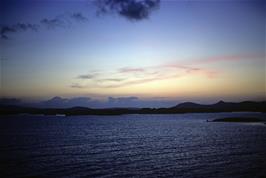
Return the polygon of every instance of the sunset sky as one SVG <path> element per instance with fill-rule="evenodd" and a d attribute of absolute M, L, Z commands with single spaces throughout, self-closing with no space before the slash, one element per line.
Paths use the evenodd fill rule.
<path fill-rule="evenodd" d="M 265 99 L 265 25 L 266 7 L 264 1 L 235 1 L 231 0 L 217 1 L 162 1 L 155 7 L 149 11 L 147 17 L 139 18 L 126 14 L 116 13 L 115 10 L 107 13 L 99 12 L 99 8 L 93 1 L 26 1 L 1 1 L 0 9 L 1 25 L 0 49 L 1 59 L 1 96 L 7 98 L 19 98 L 25 100 L 41 101 L 57 96 L 65 98 L 88 97 L 100 100 L 104 100 L 109 97 L 136 97 L 141 100 L 187 101 L 210 102 L 221 100 L 231 101 L 254 100 L 260 100 Z"/>

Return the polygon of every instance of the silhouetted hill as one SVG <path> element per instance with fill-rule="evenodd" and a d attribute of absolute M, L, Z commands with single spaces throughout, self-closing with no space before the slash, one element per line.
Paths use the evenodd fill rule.
<path fill-rule="evenodd" d="M 58 114 L 71 115 L 110 115 L 133 114 L 166 114 L 189 113 L 196 113 L 219 112 L 245 112 L 243 111 L 250 112 L 266 112 L 266 101 L 259 102 L 247 101 L 242 102 L 238 103 L 228 102 L 219 101 L 219 102 L 210 105 L 206 105 L 189 102 L 182 103 L 170 108 L 139 108 L 117 108 L 97 109 L 93 109 L 84 107 L 60 108 L 41 108 L 27 107 L 7 105 L 0 105 L 0 115 L 21 114 L 35 114 L 54 115 Z"/>
<path fill-rule="evenodd" d="M 208 105 L 204 105 L 191 102 L 186 102 L 179 104 L 176 106 L 171 108 L 175 109 L 174 108 L 182 109 L 187 108 L 192 108 L 190 109 L 195 108 L 204 108 L 208 107 Z"/>
<path fill-rule="evenodd" d="M 225 111 L 229 112 L 236 111 L 264 111 L 265 113 L 266 103 L 265 101 L 259 102 L 246 101 L 237 103 L 220 101 L 216 103 L 209 105 L 205 105 L 188 102 L 179 104 L 171 109 L 177 109 L 200 110 L 220 111 Z"/>

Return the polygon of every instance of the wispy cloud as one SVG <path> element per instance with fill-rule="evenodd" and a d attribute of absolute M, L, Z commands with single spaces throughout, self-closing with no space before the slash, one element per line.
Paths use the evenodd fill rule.
<path fill-rule="evenodd" d="M 27 23 L 18 23 L 10 26 L 6 25 L 1 25 L 0 28 L 0 34 L 2 39 L 9 39 L 9 34 L 11 33 L 15 33 L 25 31 L 30 31 L 37 32 L 39 29 L 39 25 L 35 24 Z"/>
<path fill-rule="evenodd" d="M 40 22 L 35 24 L 31 23 L 18 23 L 11 25 L 0 25 L 0 37 L 5 40 L 10 39 L 9 35 L 13 33 L 15 33 L 27 31 L 37 32 L 39 31 L 41 27 L 45 27 L 45 28 L 50 30 L 54 30 L 57 28 L 65 28 L 71 26 L 72 22 L 71 24 L 72 21 L 84 22 L 88 21 L 88 18 L 80 12 L 75 12 L 71 14 L 67 13 L 62 15 L 59 15 L 53 18 L 44 18 L 39 21 Z"/>
<path fill-rule="evenodd" d="M 129 96 L 131 97 L 116 97 L 118 98 L 112 97 L 108 97 L 108 102 L 111 103 L 118 103 L 122 104 L 138 100 L 140 98 L 133 96 Z"/>
<path fill-rule="evenodd" d="M 40 23 L 47 27 L 49 29 L 53 29 L 57 27 L 65 27 L 66 23 L 61 19 L 63 18 L 55 17 L 57 18 L 53 18 L 49 19 L 45 18 L 40 21 Z"/>
<path fill-rule="evenodd" d="M 133 85 L 141 84 L 156 81 L 177 78 L 187 75 L 195 75 L 193 74 L 202 75 L 208 77 L 214 77 L 216 73 L 209 71 L 205 69 L 184 66 L 165 64 L 155 66 L 151 66 L 139 68 L 133 68 L 127 67 L 121 68 L 114 70 L 111 74 L 101 73 L 96 76 L 92 74 L 82 75 L 77 76 L 80 79 L 90 79 L 90 84 L 86 85 L 92 87 L 92 85 L 97 88 L 115 88 Z M 115 76 L 110 79 L 110 75 Z"/>
<path fill-rule="evenodd" d="M 146 70 L 143 68 L 138 68 L 124 67 L 125 68 L 121 68 L 120 67 L 119 72 L 124 73 L 140 72 L 144 72 Z"/>
<path fill-rule="evenodd" d="M 106 82 L 104 81 L 116 82 L 120 82 L 125 80 L 127 79 L 121 78 L 108 78 L 104 79 L 100 79 L 96 81 Z"/>
<path fill-rule="evenodd" d="M 83 15 L 82 13 L 78 12 L 71 14 L 70 17 L 75 20 L 80 22 L 84 22 L 88 21 L 88 18 Z"/>
<path fill-rule="evenodd" d="M 173 78 L 177 78 L 181 76 L 177 75 L 172 75 L 162 76 L 152 77 L 140 79 L 136 79 L 125 81 L 127 82 L 122 82 L 114 84 L 107 85 L 101 86 L 104 88 L 115 88 L 134 85 L 140 84 L 144 84 L 150 82 L 156 81 L 169 79 Z"/>
<path fill-rule="evenodd" d="M 76 78 L 81 79 L 93 79 L 95 76 L 95 74 L 86 74 L 84 75 L 80 75 Z"/>
<path fill-rule="evenodd" d="M 172 63 L 164 63 L 160 65 L 141 67 L 126 67 L 115 69 L 110 73 L 103 72 L 99 72 L 97 76 L 93 74 L 79 75 L 78 78 L 81 79 L 90 79 L 90 83 L 87 84 L 87 87 L 106 88 L 115 88 L 133 85 L 141 84 L 145 84 L 149 82 L 178 78 L 185 76 L 200 76 L 211 79 L 218 77 L 222 73 L 216 69 L 210 69 L 210 67 L 199 67 L 201 64 L 213 62 L 213 63 L 223 61 L 231 62 L 234 61 L 251 59 L 258 58 L 262 57 L 264 55 L 250 55 L 236 55 L 228 56 L 230 55 L 208 57 L 191 60 L 191 64 L 179 63 L 174 62 Z"/>
<path fill-rule="evenodd" d="M 188 75 L 191 74 L 191 75 L 196 74 L 200 74 L 209 78 L 212 78 L 218 75 L 220 73 L 217 71 L 215 71 L 208 69 L 196 67 L 187 66 L 183 65 L 175 64 L 165 64 L 167 65 L 158 66 L 156 67 L 163 68 L 171 68 L 179 70 L 184 70 Z"/>
<path fill-rule="evenodd" d="M 212 63 L 226 61 L 234 61 L 247 60 L 251 60 L 259 58 L 265 58 L 265 54 L 245 54 L 241 55 L 227 55 L 213 56 L 201 58 L 194 60 L 192 61 L 197 64 L 200 63 Z"/>
<path fill-rule="evenodd" d="M 47 19 L 49 18 L 45 18 L 41 20 L 40 19 L 40 23 L 47 27 L 49 29 L 55 29 L 57 27 L 63 28 L 71 26 L 73 21 L 82 22 L 87 22 L 88 20 L 88 19 L 85 15 L 80 12 L 76 12 L 72 13 L 67 13 L 60 15 L 57 16 L 53 18 Z"/>
<path fill-rule="evenodd" d="M 157 66 L 155 67 L 159 67 L 160 69 L 160 67 L 169 68 L 177 68 L 186 70 L 195 71 L 202 70 L 200 68 L 188 66 L 178 64 L 174 63 L 167 63 L 169 64 L 165 64 Z"/>
<path fill-rule="evenodd" d="M 138 21 L 143 19 L 147 19 L 150 16 L 151 12 L 158 8 L 160 4 L 160 0 L 141 0 L 143 1 L 135 0 L 126 1 L 114 0 L 99 0 L 94 2 L 98 10 L 98 14 L 104 14 L 115 13 L 130 20 Z M 50 18 L 45 17 L 45 18 L 40 19 L 39 23 L 35 24 L 31 23 L 19 23 L 12 25 L 0 25 L 0 37 L 5 40 L 10 39 L 9 34 L 16 33 L 24 31 L 33 31 L 37 32 L 40 26 L 43 26 L 50 30 L 52 29 L 69 27 L 71 25 L 71 21 L 83 22 L 87 22 L 88 18 L 80 12 L 75 12 L 71 14 L 67 13 Z"/>
<path fill-rule="evenodd" d="M 74 83 L 69 86 L 72 88 L 81 88 L 79 89 L 84 88 L 87 86 L 84 86 L 78 83 Z"/>

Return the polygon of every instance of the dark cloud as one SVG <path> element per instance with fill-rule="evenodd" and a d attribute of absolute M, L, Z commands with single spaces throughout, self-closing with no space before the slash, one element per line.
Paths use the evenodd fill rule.
<path fill-rule="evenodd" d="M 81 13 L 78 12 L 70 14 L 57 16 L 58 17 L 47 19 L 49 18 L 42 18 L 44 19 L 40 20 L 40 24 L 23 23 L 19 23 L 11 25 L 0 25 L 0 35 L 1 39 L 9 39 L 9 34 L 14 33 L 25 31 L 32 31 L 37 32 L 39 29 L 41 25 L 46 27 L 49 29 L 54 29 L 58 27 L 63 28 L 67 27 L 67 26 L 71 25 L 71 20 L 82 22 L 84 22 L 88 20 L 82 13 Z"/>
<path fill-rule="evenodd" d="M 136 68 L 126 67 L 124 68 L 120 68 L 118 71 L 118 72 L 123 73 L 130 73 L 141 72 L 145 72 L 145 69 L 143 68 Z"/>
<path fill-rule="evenodd" d="M 74 107 L 78 106 L 94 108 L 103 108 L 122 107 L 132 107 L 137 104 L 137 105 L 141 103 L 139 99 L 138 98 L 133 96 L 129 97 L 108 97 L 108 99 L 106 100 L 98 100 L 92 99 L 89 97 L 80 97 L 68 98 L 64 98 L 56 96 L 48 100 L 37 103 L 34 105 L 41 107 L 60 108 Z"/>
<path fill-rule="evenodd" d="M 21 23 L 19 23 L 14 26 L 14 27 L 19 30 L 24 30 L 22 31 L 31 30 L 37 32 L 39 28 L 39 26 L 35 24 L 31 24 L 27 23 L 29 24 Z"/>
<path fill-rule="evenodd" d="M 45 18 L 40 21 L 40 23 L 44 25 L 49 29 L 53 29 L 57 27 L 65 27 L 66 23 L 62 18 L 63 17 L 54 17 L 56 18 L 49 19 Z"/>
<path fill-rule="evenodd" d="M 76 107 L 80 106 L 81 107 L 93 107 L 91 108 L 105 107 L 104 102 L 104 101 L 95 100 L 89 97 L 81 97 L 67 98 L 57 97 L 59 96 L 52 98 L 48 100 L 39 102 L 40 103 L 35 103 L 34 106 L 42 107 L 59 108 L 63 108 Z"/>
<path fill-rule="evenodd" d="M 120 82 L 125 80 L 126 79 L 118 78 L 108 78 L 106 79 L 97 80 L 103 82 L 105 81 L 116 82 Z"/>
<path fill-rule="evenodd" d="M 83 15 L 84 14 L 77 12 L 79 13 L 74 13 L 70 15 L 71 18 L 75 20 L 80 22 L 84 22 L 88 21 L 88 18 Z"/>
<path fill-rule="evenodd" d="M 47 107 L 56 107 L 61 108 L 68 107 L 81 106 L 88 107 L 90 104 L 91 98 L 87 97 L 83 97 L 69 98 L 63 98 L 56 96 L 58 97 L 53 97 L 53 98 L 46 101 L 41 102 L 40 105 L 40 106 Z"/>
<path fill-rule="evenodd" d="M 130 20 L 140 20 L 148 18 L 151 12 L 159 7 L 160 1 L 161 0 L 100 0 L 95 2 L 97 7 L 98 7 L 98 13 L 101 14 L 111 13 L 115 13 Z"/>
<path fill-rule="evenodd" d="M 0 34 L 2 39 L 9 39 L 9 34 L 11 33 L 15 33 L 23 31 L 32 31 L 37 32 L 39 29 L 39 25 L 35 24 L 25 23 L 18 23 L 10 26 L 6 25 L 1 25 L 0 28 Z"/>
<path fill-rule="evenodd" d="M 2 26 L 1 29 L 0 34 L 1 32 L 1 37 L 2 39 L 6 39 L 10 38 L 6 35 L 8 35 L 8 33 L 13 33 L 17 31 L 13 28 L 8 26 Z"/>
<path fill-rule="evenodd" d="M 31 103 L 14 98 L 4 98 L 0 99 L 0 105 L 9 105 L 26 106 L 30 107 L 51 108 L 66 108 L 79 106 L 83 107 L 94 108 L 110 108 L 121 107 L 127 108 L 132 107 L 130 108 L 143 107 L 169 107 L 173 106 L 177 104 L 177 101 L 173 100 L 169 100 L 166 98 L 159 98 L 141 99 L 137 97 L 133 96 L 125 97 L 109 97 L 105 100 L 93 99 L 89 97 L 82 97 L 64 98 L 56 96 L 50 99 L 33 103 Z"/>
<path fill-rule="evenodd" d="M 76 78 L 83 79 L 91 79 L 95 77 L 95 75 L 91 74 L 88 74 L 84 75 L 80 75 Z"/>
<path fill-rule="evenodd" d="M 161 0 L 99 0 L 94 2 L 98 8 L 98 13 L 101 14 L 111 13 L 115 13 L 130 20 L 140 20 L 145 19 L 149 17 L 152 11 L 158 8 Z M 59 27 L 66 27 L 71 24 L 71 19 L 76 21 L 83 22 L 88 21 L 88 18 L 79 12 L 76 12 L 71 14 L 58 16 L 54 18 L 44 18 L 40 20 L 40 24 L 45 26 L 49 29 L 53 29 Z M 15 33 L 23 31 L 38 31 L 39 27 L 39 24 L 22 23 L 18 23 L 13 25 L 0 25 L 0 39 L 9 39 L 9 33 Z"/>
<path fill-rule="evenodd" d="M 138 100 L 138 97 L 132 97 L 134 96 L 130 97 L 120 97 L 116 98 L 112 97 L 108 97 L 108 102 L 111 103 L 117 103 L 121 104 L 130 102 L 136 100 Z"/>
<path fill-rule="evenodd" d="M 77 83 L 74 83 L 69 86 L 72 88 L 80 88 L 80 89 L 85 87 Z"/>
<path fill-rule="evenodd" d="M 89 20 L 88 19 L 88 18 L 83 15 L 83 14 L 79 12 L 74 12 L 76 13 L 69 14 L 65 14 L 57 16 L 58 17 L 47 19 L 49 18 L 45 18 L 40 21 L 41 24 L 45 26 L 49 29 L 54 29 L 60 27 L 60 28 L 64 28 L 70 26 L 72 21 L 84 22 Z"/>
<path fill-rule="evenodd" d="M 141 99 L 137 97 L 133 96 L 129 96 L 131 97 L 108 97 L 108 100 L 105 102 L 101 103 L 100 107 L 105 106 L 106 108 L 123 107 L 133 108 L 138 107 L 170 107 L 176 104 L 178 102 L 174 100 L 162 99 L 151 99 L 153 98 L 147 99 Z"/>

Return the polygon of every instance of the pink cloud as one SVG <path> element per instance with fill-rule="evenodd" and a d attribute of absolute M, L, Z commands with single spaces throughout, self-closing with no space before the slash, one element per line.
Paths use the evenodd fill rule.
<path fill-rule="evenodd" d="M 243 55 L 226 55 L 216 56 L 201 58 L 197 60 L 193 61 L 196 63 L 210 63 L 224 61 L 232 61 L 249 60 L 261 58 L 265 58 L 265 54 L 245 54 Z"/>
<path fill-rule="evenodd" d="M 105 88 L 114 88 L 126 86 L 132 85 L 141 84 L 149 82 L 162 80 L 174 78 L 181 77 L 178 75 L 172 75 L 170 76 L 163 76 L 155 77 L 151 78 L 141 79 L 130 81 L 125 82 L 117 84 L 110 85 L 106 86 L 103 87 Z"/>
<path fill-rule="evenodd" d="M 200 68 L 187 66 L 173 63 L 169 64 L 165 64 L 157 66 L 159 68 L 163 68 L 161 67 L 168 68 L 176 68 L 183 69 L 191 71 L 195 71 L 202 70 Z"/>
<path fill-rule="evenodd" d="M 183 65 L 175 64 L 167 64 L 165 65 L 159 66 L 157 67 L 164 68 L 162 67 L 167 68 L 173 68 L 180 69 L 184 70 L 187 74 L 199 74 L 207 76 L 209 78 L 213 78 L 217 76 L 219 72 L 218 71 L 214 71 L 207 69 L 196 67 L 187 66 Z"/>
<path fill-rule="evenodd" d="M 190 75 L 200 75 L 212 79 L 217 77 L 221 72 L 221 71 L 200 67 L 194 67 L 197 65 L 207 63 L 213 63 L 222 61 L 226 61 L 231 62 L 231 61 L 250 60 L 261 58 L 265 58 L 264 54 L 246 54 L 242 55 L 225 55 L 200 58 L 192 60 L 188 60 L 190 63 L 164 63 L 160 65 L 144 67 L 129 67 L 119 68 L 113 72 L 117 74 L 121 73 L 134 74 L 142 74 L 137 76 L 131 75 L 127 78 L 100 78 L 104 76 L 100 76 L 99 75 L 100 79 L 96 81 L 101 81 L 101 85 L 94 84 L 98 87 L 103 88 L 113 88 L 139 84 L 155 81 L 163 80 L 185 76 Z M 83 88 L 83 86 L 76 83 L 70 87 L 77 88 Z M 110 82 L 111 80 L 115 84 L 109 84 L 104 82 Z"/>

